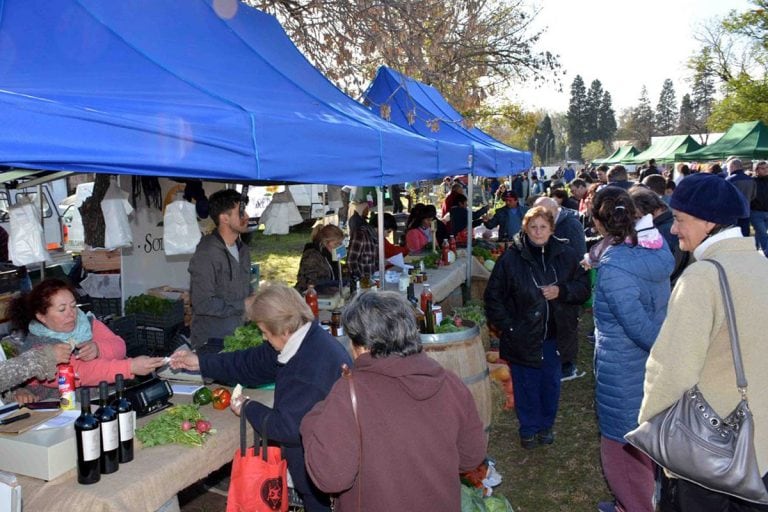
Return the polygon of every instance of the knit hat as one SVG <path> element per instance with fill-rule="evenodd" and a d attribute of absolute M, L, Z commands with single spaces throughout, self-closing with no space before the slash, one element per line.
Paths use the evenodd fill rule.
<path fill-rule="evenodd" d="M 675 210 L 681 211 L 700 219 L 722 225 L 731 225 L 736 223 L 737 219 L 749 217 L 749 206 L 741 192 L 733 185 L 721 177 L 705 173 L 692 174 L 681 181 L 675 189 L 670 201 L 670 207 Z"/>

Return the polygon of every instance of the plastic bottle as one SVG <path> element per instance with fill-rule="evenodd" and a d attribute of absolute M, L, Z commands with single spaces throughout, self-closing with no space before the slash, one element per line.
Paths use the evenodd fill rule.
<path fill-rule="evenodd" d="M 441 260 L 441 264 L 445 266 L 449 265 L 449 258 L 448 254 L 450 250 L 450 248 L 449 243 L 447 239 L 444 239 L 442 245 Z"/>
<path fill-rule="evenodd" d="M 305 301 L 309 306 L 315 318 L 319 318 L 318 296 L 313 284 L 309 284 L 308 288 L 305 294 Z"/>

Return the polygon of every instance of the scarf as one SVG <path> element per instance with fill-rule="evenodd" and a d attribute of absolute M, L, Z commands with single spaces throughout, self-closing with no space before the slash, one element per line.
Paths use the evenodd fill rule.
<path fill-rule="evenodd" d="M 92 339 L 91 318 L 90 312 L 88 315 L 78 309 L 76 325 L 73 331 L 69 332 L 60 332 L 52 330 L 36 320 L 32 320 L 29 325 L 29 333 L 42 338 L 48 338 L 58 341 L 68 343 L 74 347 Z"/>

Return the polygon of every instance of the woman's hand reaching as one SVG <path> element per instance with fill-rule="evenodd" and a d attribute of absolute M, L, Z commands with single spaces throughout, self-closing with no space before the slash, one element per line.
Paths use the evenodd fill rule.
<path fill-rule="evenodd" d="M 76 359 L 83 361 L 90 361 L 95 359 L 99 357 L 99 351 L 98 346 L 94 341 L 90 341 L 77 345 L 75 349 L 75 355 Z"/>
<path fill-rule="evenodd" d="M 131 372 L 135 375 L 146 375 L 150 373 L 154 370 L 164 365 L 164 358 L 160 357 L 139 356 L 131 359 Z"/>
<path fill-rule="evenodd" d="M 200 368 L 198 356 L 193 352 L 186 350 L 178 350 L 172 354 L 170 360 L 170 366 L 174 369 L 185 369 L 191 371 L 199 371 Z"/>

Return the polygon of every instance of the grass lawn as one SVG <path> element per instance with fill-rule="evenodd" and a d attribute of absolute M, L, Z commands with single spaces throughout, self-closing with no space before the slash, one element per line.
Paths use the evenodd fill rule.
<path fill-rule="evenodd" d="M 579 326 L 580 346 L 578 368 L 587 371 L 587 375 L 579 379 L 563 383 L 560 408 L 555 428 L 556 439 L 553 445 L 525 451 L 519 446 L 518 425 L 514 411 L 502 411 L 503 396 L 497 386 L 493 384 L 494 404 L 493 419 L 488 454 L 497 461 L 497 470 L 503 475 L 503 483 L 494 490 L 508 498 L 516 512 L 581 512 L 594 511 L 598 502 L 611 498 L 601 473 L 599 450 L 599 437 L 594 409 L 594 378 L 592 372 L 593 345 L 588 343 L 585 336 L 592 328 L 591 314 L 583 314 Z M 283 236 L 266 236 L 261 232 L 254 233 L 251 243 L 252 260 L 260 263 L 261 279 L 283 281 L 290 285 L 294 284 L 303 246 L 309 241 L 310 227 L 291 228 L 291 234 Z"/>

